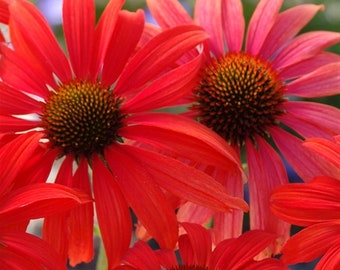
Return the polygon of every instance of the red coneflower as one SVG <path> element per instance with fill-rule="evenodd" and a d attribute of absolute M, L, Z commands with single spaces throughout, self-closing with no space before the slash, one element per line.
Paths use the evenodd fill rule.
<path fill-rule="evenodd" d="M 152 250 L 145 242 L 139 241 L 129 250 L 123 260 L 123 266 L 116 268 L 120 269 L 156 270 L 160 269 L 173 270 L 204 270 L 227 269 L 287 269 L 282 262 L 277 259 L 272 258 L 256 259 L 254 258 L 268 247 L 274 244 L 276 236 L 259 230 L 248 231 L 239 237 L 222 241 L 214 248 L 212 248 L 212 241 L 210 232 L 198 224 L 181 223 L 186 233 L 180 236 L 179 241 L 179 250 L 180 259 L 178 259 L 174 251 L 170 250 Z"/>
<path fill-rule="evenodd" d="M 144 16 L 141 10 L 135 12 L 121 11 L 124 0 L 110 1 L 95 27 L 94 0 L 63 0 L 63 26 L 68 56 L 62 50 L 46 21 L 33 4 L 25 0 L 17 0 L 6 6 L 8 1 L 0 2 L 6 4 L 0 11 L 7 14 L 0 16 L 3 21 L 8 19 L 11 45 L 1 45 L 0 82 L 1 101 L 0 106 L 1 133 L 11 134 L 5 136 L 6 158 L 12 165 L 12 169 L 22 176 L 22 182 L 45 181 L 55 159 L 61 162 L 55 182 L 81 189 L 93 194 L 98 221 L 110 269 L 119 262 L 121 256 L 129 246 L 131 235 L 130 206 L 150 233 L 162 247 L 173 248 L 177 241 L 178 229 L 176 217 L 172 207 L 164 194 L 164 189 L 185 200 L 189 200 L 217 210 L 227 211 L 233 208 L 247 210 L 247 205 L 242 199 L 228 196 L 224 187 L 209 176 L 177 160 L 170 158 L 171 154 L 200 163 L 223 167 L 228 163 L 228 170 L 240 173 L 241 168 L 233 149 L 207 128 L 184 117 L 152 111 L 170 105 L 188 93 L 196 81 L 201 59 L 200 55 L 184 64 L 176 65 L 177 59 L 206 39 L 206 34 L 197 26 L 175 27 L 155 37 L 137 52 L 137 45 L 142 34 L 144 25 Z M 93 256 L 93 206 L 91 204 L 75 210 L 70 214 L 47 218 L 44 224 L 43 236 L 66 258 L 68 253 L 71 265 L 91 260 Z"/>
<path fill-rule="evenodd" d="M 288 182 L 285 167 L 275 147 L 305 181 L 309 181 L 322 170 L 301 143 L 304 138 L 315 137 L 330 138 L 340 132 L 340 111 L 335 107 L 308 101 L 299 101 L 295 98 L 315 98 L 338 94 L 340 90 L 340 56 L 323 50 L 327 47 L 340 41 L 340 33 L 324 31 L 317 31 L 296 35 L 306 25 L 323 6 L 310 4 L 300 5 L 279 13 L 283 0 L 263 1 L 259 2 L 251 18 L 245 38 L 245 22 L 241 0 L 215 1 L 196 0 L 193 20 L 177 0 L 147 0 L 151 13 L 162 28 L 166 29 L 175 25 L 197 24 L 203 27 L 210 37 L 206 42 L 206 62 L 201 73 L 201 80 L 196 86 L 190 99 L 192 103 L 190 115 L 216 132 L 245 157 L 249 172 L 248 182 L 250 201 L 250 225 L 252 229 L 263 229 L 270 232 L 275 232 L 285 240 L 289 234 L 289 227 L 271 213 L 269 205 L 270 192 L 276 187 Z M 239 235 L 242 229 L 242 213 L 234 212 L 234 214 L 215 215 L 214 222 L 218 240 Z M 218 172 L 212 171 L 236 196 L 243 196 L 243 182 L 236 178 L 233 183 Z M 195 215 L 195 221 L 207 217 L 202 210 L 200 215 Z M 287 133 L 287 127 L 296 133 Z"/>

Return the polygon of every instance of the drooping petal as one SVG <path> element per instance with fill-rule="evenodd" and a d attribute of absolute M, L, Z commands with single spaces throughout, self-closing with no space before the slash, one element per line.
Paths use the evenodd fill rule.
<path fill-rule="evenodd" d="M 258 4 L 252 16 L 250 21 L 246 39 L 246 49 L 245 51 L 250 53 L 254 55 L 257 55 L 261 48 L 264 42 L 278 15 L 279 10 L 282 6 L 283 0 L 271 1 L 261 0 Z"/>
<path fill-rule="evenodd" d="M 43 217 L 49 215 L 66 211 L 83 203 L 88 203 L 92 200 L 85 194 L 62 185 L 54 184 L 42 183 L 40 184 L 35 184 L 26 186 L 11 192 L 1 198 L 0 214 L 1 218 L 1 223 L 6 223 L 6 225 L 13 224 L 32 219 Z"/>
<path fill-rule="evenodd" d="M 326 223 L 316 224 L 304 229 L 290 238 L 285 245 L 282 250 L 282 255 L 281 259 L 288 264 L 292 264 L 305 262 L 309 262 L 319 257 L 325 253 L 340 236 L 340 224 L 331 222 Z"/>
<path fill-rule="evenodd" d="M 96 203 L 96 210 L 101 234 L 108 262 L 108 269 L 112 269 L 120 263 L 122 257 L 128 249 L 130 243 L 132 230 L 132 223 L 128 207 L 123 194 L 118 185 L 114 176 L 107 169 L 99 158 L 95 157 L 93 160 L 93 190 Z M 123 182 L 126 179 L 122 179 Z"/>
<path fill-rule="evenodd" d="M 125 1 L 123 0 L 110 0 L 107 5 L 100 18 L 95 30 L 94 45 L 92 48 L 92 62 L 90 66 L 90 73 L 89 73 L 91 81 L 95 81 L 99 74 L 101 66 L 102 66 L 105 55 L 108 49 L 108 46 L 112 36 L 118 16 L 118 14 L 123 5 Z"/>
<path fill-rule="evenodd" d="M 284 241 L 288 239 L 289 235 L 289 225 L 274 216 L 270 209 L 270 195 L 272 191 L 275 188 L 288 182 L 287 175 L 281 159 L 272 147 L 261 137 L 257 137 L 257 147 L 254 146 L 252 142 L 248 141 L 246 143 L 246 154 L 249 170 L 249 182 L 248 180 L 250 199 L 250 223 L 251 229 L 260 229 L 274 234 L 279 237 Z"/>
<path fill-rule="evenodd" d="M 62 260 L 60 256 L 48 244 L 37 237 L 23 232 L 0 232 L 0 255 L 1 253 L 0 260 L 2 267 L 6 264 L 6 260 L 14 260 L 13 268 L 4 268 L 7 269 L 35 269 L 39 270 L 48 269 L 55 269 L 66 270 L 66 264 Z M 21 264 L 24 268 L 16 268 Z M 26 268 L 27 267 L 35 267 L 33 268 Z M 7 257 L 6 255 L 11 256 Z M 4 265 L 2 264 L 4 261 Z"/>
<path fill-rule="evenodd" d="M 223 31 L 224 37 L 226 41 L 228 52 L 238 52 L 241 50 L 243 42 L 245 27 L 245 20 L 243 15 L 243 11 L 242 2 L 239 0 L 223 0 L 222 3 L 222 17 Z"/>
<path fill-rule="evenodd" d="M 218 57 L 224 55 L 223 31 L 222 24 L 222 1 L 220 0 L 215 1 L 197 0 L 195 6 L 195 12 L 194 17 L 197 24 L 203 27 L 209 36 L 208 43 L 210 48 L 214 55 Z"/>
<path fill-rule="evenodd" d="M 169 0 L 165 1 L 151 0 L 147 0 L 147 5 L 158 24 L 163 28 L 167 28 L 172 27 L 177 25 L 192 24 L 193 22 L 187 11 L 183 7 L 178 0 Z"/>
<path fill-rule="evenodd" d="M 239 159 L 235 151 L 220 137 L 213 132 L 208 128 L 200 124 L 185 117 L 178 115 L 159 113 L 140 114 L 131 115 L 128 119 L 130 126 L 126 128 L 126 132 L 122 127 L 122 134 L 127 137 L 134 140 L 144 142 L 156 147 L 174 154 L 179 157 L 184 157 L 202 164 L 210 164 L 222 169 L 228 167 L 228 169 L 235 168 L 236 172 L 239 168 L 233 166 L 241 166 Z M 145 134 L 145 129 L 149 130 Z"/>
<path fill-rule="evenodd" d="M 122 105 L 121 109 L 129 113 L 148 111 L 159 108 L 170 106 L 185 97 L 189 95 L 197 84 L 198 76 L 198 72 L 201 67 L 201 56 L 197 56 L 192 60 L 187 63 L 183 64 L 159 77 L 144 88 L 136 95 L 132 99 L 128 100 Z"/>
<path fill-rule="evenodd" d="M 116 93 L 123 96 L 134 91 L 152 79 L 163 73 L 165 69 L 173 66 L 178 58 L 191 49 L 203 42 L 207 37 L 206 33 L 200 27 L 192 25 L 185 25 L 181 26 L 178 26 L 164 31 L 149 41 L 146 45 L 142 47 L 134 57 L 130 60 L 120 78 L 115 89 Z"/>
<path fill-rule="evenodd" d="M 312 150 L 325 159 L 336 166 L 340 170 L 340 144 L 333 141 L 328 140 L 320 138 L 312 138 L 305 140 L 304 145 L 305 146 Z M 340 172 L 339 173 L 339 179 L 340 177 Z"/>
<path fill-rule="evenodd" d="M 150 173 L 148 172 L 149 168 L 142 162 L 144 158 L 136 153 L 135 147 L 124 145 L 116 145 L 106 151 L 105 156 L 116 180 L 123 193 L 126 200 L 133 210 L 140 221 L 149 233 L 154 237 L 161 247 L 173 249 L 176 243 L 178 235 L 178 229 L 177 222 L 174 210 L 166 199 L 163 192 L 157 184 Z M 156 164 L 159 165 L 159 160 Z"/>
<path fill-rule="evenodd" d="M 339 198 L 340 194 L 340 183 L 338 180 L 326 177 L 319 177 L 310 183 L 298 184 L 291 184 L 278 187 L 273 193 L 271 197 L 271 209 L 276 215 L 287 222 L 301 226 L 308 226 L 317 223 L 340 219 L 340 202 Z"/>
<path fill-rule="evenodd" d="M 264 43 L 259 53 L 264 59 L 268 59 L 278 50 L 284 45 L 300 31 L 315 15 L 320 9 L 324 9 L 322 5 L 304 4 L 306 5 L 299 5 L 295 7 L 289 9 L 279 14 Z"/>
<path fill-rule="evenodd" d="M 104 59 L 104 64 L 102 74 L 102 83 L 105 85 L 112 85 L 117 79 L 120 75 L 123 69 L 134 51 L 135 50 L 142 33 L 144 24 L 144 14 L 140 9 L 136 12 L 130 12 L 123 10 L 119 13 L 114 31 L 110 43 L 109 43 L 107 52 Z"/>
<path fill-rule="evenodd" d="M 10 8 L 11 16 L 9 25 L 11 34 L 11 41 L 15 49 L 23 53 L 27 53 L 27 58 L 34 62 L 39 63 L 40 66 L 46 68 L 50 74 L 54 73 L 62 82 L 67 81 L 72 78 L 69 64 L 65 55 L 61 49 L 46 20 L 34 5 L 28 1 L 14 1 Z"/>
<path fill-rule="evenodd" d="M 334 53 L 326 52 L 321 52 L 314 56 L 301 61 L 283 68 L 280 72 L 280 77 L 284 80 L 291 80 L 309 73 L 325 65 L 340 62 L 340 56 Z"/>
<path fill-rule="evenodd" d="M 340 63 L 334 63 L 322 67 L 290 83 L 286 87 L 288 95 L 295 95 L 300 97 L 311 98 L 321 97 L 339 94 L 340 92 Z"/>
<path fill-rule="evenodd" d="M 340 266 L 340 258 L 338 255 L 340 251 L 340 245 L 339 240 L 335 241 L 334 241 L 333 245 L 328 249 L 317 264 L 316 269 L 315 267 L 316 270 L 329 269 L 338 269 Z"/>
<path fill-rule="evenodd" d="M 323 160 L 310 150 L 302 145 L 303 141 L 291 134 L 279 128 L 271 128 L 270 132 L 275 143 L 279 149 L 281 153 L 292 167 L 297 174 L 305 181 L 311 181 L 315 176 L 324 175 L 331 177 L 339 171 L 331 164 Z"/>
<path fill-rule="evenodd" d="M 323 31 L 314 31 L 312 32 L 308 32 L 300 35 L 294 39 L 284 48 L 280 51 L 276 57 L 272 61 L 274 68 L 281 69 L 295 64 L 312 57 L 326 48 L 340 41 L 340 33 L 335 32 Z"/>
<path fill-rule="evenodd" d="M 306 138 L 313 137 L 323 137 L 329 139 L 335 135 L 340 134 L 340 124 L 338 120 L 340 119 L 340 110 L 334 107 L 327 105 L 319 103 L 311 102 L 307 102 L 293 101 L 284 103 L 282 107 L 286 112 L 283 116 L 278 118 L 281 122 L 293 129 L 301 135 Z"/>
<path fill-rule="evenodd" d="M 77 78 L 84 80 L 86 80 L 89 72 L 92 58 L 92 53 L 94 41 L 95 25 L 95 15 L 94 0 L 74 0 L 72 1 L 63 1 L 63 28 L 68 51 L 73 70 Z"/>
<path fill-rule="evenodd" d="M 186 234 L 188 241 L 180 241 L 184 238 L 181 236 L 179 240 L 179 248 L 182 260 L 184 264 L 189 265 L 198 265 L 203 266 L 208 265 L 210 260 L 212 243 L 210 232 L 199 224 L 189 223 L 180 223 L 187 233 Z M 186 250 L 189 250 L 190 256 L 186 256 L 187 254 Z M 191 256 L 193 254 L 193 259 Z"/>
<path fill-rule="evenodd" d="M 94 258 L 93 237 L 94 216 L 93 203 L 89 203 L 87 204 L 81 205 L 71 210 L 69 220 L 68 219 L 70 233 L 69 238 L 69 263 L 72 267 L 82 262 L 88 263 Z M 88 166 L 87 161 L 83 158 L 80 162 L 79 166 L 72 179 L 71 187 L 84 191 L 90 198 L 92 197 L 91 192 L 90 181 L 88 173 Z"/>
<path fill-rule="evenodd" d="M 138 148 L 134 149 L 131 147 L 126 146 L 125 150 L 130 152 L 130 156 L 143 157 L 144 166 L 147 166 L 150 173 L 153 177 L 155 182 L 160 186 L 179 197 L 218 211 L 231 211 L 231 209 L 240 209 L 244 211 L 248 210 L 247 204 L 240 198 L 230 196 L 222 185 L 211 177 L 199 170 L 193 167 L 176 160 L 157 153 Z"/>

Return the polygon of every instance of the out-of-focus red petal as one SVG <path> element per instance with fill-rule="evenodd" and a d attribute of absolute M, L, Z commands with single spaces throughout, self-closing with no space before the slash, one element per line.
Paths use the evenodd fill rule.
<path fill-rule="evenodd" d="M 212 245 L 212 241 L 211 237 L 210 232 L 199 224 L 187 223 L 181 223 L 181 224 L 187 233 L 188 242 L 181 242 L 181 236 L 179 242 L 179 248 L 183 262 L 187 265 L 198 265 L 205 266 L 209 264 L 211 253 Z M 189 258 L 185 256 L 187 252 L 185 252 L 187 248 L 193 252 L 193 258 Z M 189 243 L 190 247 L 186 247 Z"/>
<path fill-rule="evenodd" d="M 288 264 L 294 264 L 298 263 L 309 262 L 319 257 L 325 253 L 328 249 L 332 247 L 333 243 L 340 238 L 340 224 L 331 222 L 327 223 L 315 224 L 304 229 L 290 238 L 284 246 L 282 250 L 282 255 L 281 259 Z"/>
<path fill-rule="evenodd" d="M 116 266 L 118 266 L 123 256 L 128 249 L 130 243 L 132 231 L 132 223 L 128 207 L 123 194 L 115 178 L 104 165 L 100 159 L 97 157 L 93 159 L 93 190 L 96 204 L 95 205 L 101 234 L 108 262 L 108 269 L 112 269 Z M 130 192 L 134 191 L 132 186 Z"/>
<path fill-rule="evenodd" d="M 70 60 L 72 64 L 72 68 L 77 78 L 84 80 L 86 80 L 89 73 L 92 57 L 92 53 L 94 41 L 95 25 L 95 9 L 93 0 L 75 0 L 71 1 L 63 1 L 63 28 Z"/>
<path fill-rule="evenodd" d="M 246 151 L 249 170 L 249 183 L 248 181 L 250 198 L 250 223 L 251 229 L 260 229 L 274 234 L 279 237 L 284 241 L 288 239 L 290 226 L 275 216 L 270 209 L 270 193 L 278 186 L 288 183 L 288 180 L 285 168 L 281 159 L 275 150 L 261 137 L 256 137 L 257 147 L 254 146 L 252 142 L 248 141 L 246 143 Z"/>
<path fill-rule="evenodd" d="M 319 177 L 310 183 L 298 184 L 292 184 L 281 186 L 274 190 L 271 197 L 271 209 L 276 215 L 287 222 L 301 226 L 308 226 L 317 223 L 340 219 L 340 181 L 326 177 Z"/>
<path fill-rule="evenodd" d="M 244 211 L 248 211 L 248 205 L 240 198 L 230 196 L 221 184 L 208 175 L 197 169 L 172 158 L 153 152 L 130 146 L 125 146 L 125 150 L 132 156 L 139 157 L 143 157 L 141 162 L 147 167 L 149 172 L 153 177 L 155 182 L 160 186 L 172 193 L 182 198 L 204 206 L 210 208 L 220 211 L 230 211 L 233 209 L 240 209 Z"/>
<path fill-rule="evenodd" d="M 340 252 L 340 241 L 338 240 L 333 243 L 333 244 L 326 252 L 317 264 L 315 270 L 337 269 L 339 269 L 340 267 L 340 256 L 338 256 Z"/>
<path fill-rule="evenodd" d="M 300 5 L 291 8 L 279 14 L 275 23 L 268 34 L 264 43 L 259 53 L 264 59 L 268 59 L 274 54 L 301 30 L 315 15 L 320 9 L 323 9 L 323 5 L 304 4 L 306 5 Z M 289 21 L 289 24 L 285 23 Z"/>
<path fill-rule="evenodd" d="M 282 6 L 283 0 L 273 1 L 261 0 L 258 4 L 250 20 L 246 40 L 246 51 L 254 55 L 257 55 L 261 48 L 270 30 L 274 24 L 276 19 L 278 15 L 279 10 Z"/>
<path fill-rule="evenodd" d="M 134 57 L 130 60 L 120 78 L 115 89 L 118 95 L 127 95 L 164 72 L 167 68 L 172 67 L 179 58 L 185 53 L 207 39 L 207 34 L 200 27 L 193 25 L 182 25 L 165 30 L 155 37 L 142 47 Z"/>
<path fill-rule="evenodd" d="M 10 26 L 11 40 L 15 49 L 26 55 L 26 59 L 38 63 L 42 67 L 49 71 L 50 74 L 54 73 L 61 81 L 65 82 L 72 78 L 71 71 L 68 61 L 64 53 L 60 47 L 53 33 L 46 20 L 34 5 L 28 1 L 13 1 L 13 3 L 10 7 L 11 16 L 9 26 Z"/>
<path fill-rule="evenodd" d="M 0 257 L 1 267 L 4 267 L 3 262 L 8 265 L 10 265 L 10 260 L 14 260 L 13 268 L 3 268 L 6 269 L 38 269 L 36 270 L 51 269 L 66 270 L 66 264 L 56 252 L 48 244 L 37 237 L 23 232 L 5 232 L 1 231 L 0 236 L 0 252 L 1 256 Z M 34 267 L 32 268 L 25 268 L 27 267 Z M 19 267 L 22 266 L 23 268 Z"/>
<path fill-rule="evenodd" d="M 125 1 L 123 0 L 110 0 L 106 6 L 100 18 L 95 30 L 94 45 L 92 48 L 92 63 L 91 63 L 89 76 L 92 81 L 95 81 L 99 75 L 103 62 L 106 52 L 107 52 L 109 43 L 112 37 L 113 32 L 115 27 L 119 12 Z"/>
<path fill-rule="evenodd" d="M 126 145 L 115 145 L 114 147 L 108 148 L 105 157 L 128 203 L 132 208 L 139 219 L 146 229 L 156 240 L 162 248 L 174 248 L 177 241 L 178 233 L 178 225 L 174 211 L 169 202 L 167 201 L 163 192 L 153 177 L 148 171 L 149 169 L 143 161 L 144 157 L 140 155 L 136 148 Z M 159 166 L 159 159 L 155 164 Z"/>
<path fill-rule="evenodd" d="M 144 14 L 142 10 L 139 10 L 135 12 L 131 12 L 124 10 L 120 11 L 112 37 L 108 46 L 108 49 L 104 59 L 104 64 L 102 74 L 102 83 L 105 85 L 112 85 L 117 79 L 120 75 L 123 69 L 134 51 L 142 34 L 144 25 Z"/>

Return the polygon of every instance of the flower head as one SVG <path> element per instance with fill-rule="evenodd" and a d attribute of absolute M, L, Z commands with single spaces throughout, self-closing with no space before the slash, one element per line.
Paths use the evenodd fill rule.
<path fill-rule="evenodd" d="M 321 174 L 323 166 L 311 158 L 310 152 L 302 146 L 302 139 L 313 137 L 330 138 L 340 132 L 340 126 L 338 122 L 340 111 L 334 107 L 314 102 L 297 100 L 301 98 L 315 98 L 338 94 L 340 90 L 340 56 L 323 50 L 340 41 L 340 33 L 324 31 L 316 31 L 297 35 L 323 6 L 310 4 L 300 5 L 281 12 L 282 0 L 267 1 L 263 0 L 259 2 L 250 20 L 246 34 L 242 3 L 240 0 L 214 1 L 196 0 L 193 20 L 177 0 L 158 1 L 154 0 L 147 0 L 148 6 L 156 20 L 163 29 L 176 25 L 197 24 L 203 27 L 209 36 L 205 46 L 206 60 L 201 72 L 200 82 L 193 89 L 192 96 L 187 98 L 191 101 L 191 111 L 187 114 L 194 117 L 217 133 L 245 157 L 249 173 L 248 183 L 250 202 L 250 225 L 252 229 L 262 229 L 279 234 L 284 242 L 289 235 L 289 227 L 271 213 L 269 205 L 270 190 L 287 182 L 287 175 L 281 157 L 274 148 L 278 149 L 280 153 L 304 180 L 309 181 L 316 175 Z M 242 226 L 242 215 L 234 211 L 234 214 L 218 215 L 213 219 L 219 235 L 218 239 L 240 235 Z M 243 182 L 238 178 L 232 183 L 225 181 L 221 175 L 220 181 L 240 197 L 243 192 Z M 222 234 L 231 227 L 234 231 Z M 191 51 L 188 57 L 195 56 Z M 214 176 L 221 174 L 215 171 Z M 295 132 L 287 132 L 287 128 Z"/>
<path fill-rule="evenodd" d="M 212 250 L 212 239 L 209 231 L 198 224 L 181 223 L 186 233 L 180 236 L 179 241 L 179 247 L 180 263 L 179 263 L 174 251 L 162 249 L 160 250 L 152 250 L 146 243 L 141 241 L 136 243 L 127 253 L 123 259 L 124 265 L 120 269 L 138 269 L 142 270 L 151 269 L 184 270 L 201 270 L 224 269 L 287 269 L 279 260 L 272 258 L 254 259 L 257 255 L 275 242 L 275 236 L 259 230 L 249 231 L 237 238 L 225 240 L 221 242 Z"/>
<path fill-rule="evenodd" d="M 2 56 L 0 60 L 1 124 L 0 132 L 4 135 L 1 162 L 7 161 L 13 169 L 9 176 L 18 176 L 21 180 L 17 185 L 22 186 L 28 183 L 46 181 L 54 162 L 59 164 L 55 179 L 57 183 L 81 189 L 94 196 L 97 217 L 110 268 L 117 264 L 130 243 L 131 227 L 130 207 L 150 233 L 162 247 L 172 248 L 177 243 L 178 227 L 173 207 L 166 199 L 165 190 L 183 199 L 222 211 L 228 211 L 233 208 L 247 210 L 247 205 L 242 199 L 228 196 L 224 187 L 206 174 L 170 156 L 175 155 L 193 161 L 223 168 L 228 164 L 228 170 L 238 173 L 243 173 L 234 150 L 207 128 L 184 117 L 152 111 L 169 106 L 187 94 L 196 82 L 201 60 L 201 54 L 179 65 L 177 61 L 185 52 L 196 47 L 208 37 L 198 26 L 175 27 L 158 35 L 140 48 L 139 43 L 144 27 L 144 15 L 142 11 L 132 12 L 121 10 L 124 0 L 111 0 L 95 26 L 94 0 L 63 0 L 63 28 L 68 54 L 63 52 L 46 21 L 33 4 L 26 0 L 0 1 L 1 13 L 10 13 L 0 17 L 9 25 L 11 45 L 1 45 Z M 43 237 L 52 244 L 65 259 L 68 255 L 72 265 L 93 259 L 93 205 L 89 204 L 68 212 L 44 219 Z"/>

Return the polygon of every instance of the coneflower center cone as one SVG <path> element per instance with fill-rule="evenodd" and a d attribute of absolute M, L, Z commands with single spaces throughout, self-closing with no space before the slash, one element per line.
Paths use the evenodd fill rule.
<path fill-rule="evenodd" d="M 263 137 L 268 137 L 267 127 L 278 124 L 277 117 L 285 112 L 281 108 L 284 99 L 285 86 L 278 77 L 277 72 L 273 70 L 270 64 L 254 56 L 244 53 L 230 53 L 223 57 L 215 59 L 207 66 L 203 72 L 201 80 L 198 86 L 195 90 L 195 99 L 192 109 L 198 112 L 198 117 L 201 122 L 212 129 L 231 144 L 236 145 L 243 145 L 246 139 L 251 139 L 255 144 L 255 135 L 259 135 Z"/>
<path fill-rule="evenodd" d="M 44 106 L 43 113 L 41 117 L 47 138 L 53 146 L 61 149 L 62 154 L 67 154 L 72 153 L 78 156 L 83 155 L 89 157 L 93 152 L 102 153 L 105 147 L 123 139 L 118 135 L 118 131 L 123 125 L 124 114 L 119 110 L 122 100 L 114 95 L 112 91 L 104 87 L 99 83 L 94 83 L 78 81 L 74 81 L 67 84 L 62 85 L 54 92 L 51 95 Z"/>

